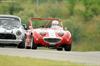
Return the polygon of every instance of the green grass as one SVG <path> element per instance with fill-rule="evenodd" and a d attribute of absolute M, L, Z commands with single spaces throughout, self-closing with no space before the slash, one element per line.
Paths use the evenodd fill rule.
<path fill-rule="evenodd" d="M 51 60 L 37 59 L 25 57 L 20 57 L 10 56 L 0 55 L 0 66 L 88 66 L 84 64 L 79 64 L 73 63 L 66 61 L 55 61 Z"/>

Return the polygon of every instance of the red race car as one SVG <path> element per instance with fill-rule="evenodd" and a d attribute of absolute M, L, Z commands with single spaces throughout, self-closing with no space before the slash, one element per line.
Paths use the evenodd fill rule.
<path fill-rule="evenodd" d="M 72 38 L 71 34 L 68 30 L 64 30 L 64 28 L 62 24 L 62 21 L 60 19 L 52 18 L 31 18 L 28 23 L 28 31 L 27 29 L 26 34 L 25 47 L 27 48 L 38 49 L 36 48 L 41 46 L 54 48 L 58 50 L 63 50 L 63 47 L 65 51 L 70 51 L 71 49 L 72 42 Z M 39 22 L 40 20 L 40 24 Z"/>

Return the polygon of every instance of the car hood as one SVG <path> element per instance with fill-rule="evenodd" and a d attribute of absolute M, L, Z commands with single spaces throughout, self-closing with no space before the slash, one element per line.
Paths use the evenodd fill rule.
<path fill-rule="evenodd" d="M 8 30 L 14 29 L 19 27 L 15 26 L 10 26 L 6 25 L 8 26 L 2 26 L 0 27 Z"/>
<path fill-rule="evenodd" d="M 44 29 L 45 28 L 41 29 L 35 29 L 34 31 L 38 32 L 36 33 L 44 32 L 48 33 L 49 37 L 57 37 L 56 34 L 56 33 L 61 32 L 65 33 L 65 31 L 61 29 L 52 29 L 48 28 Z"/>
<path fill-rule="evenodd" d="M 34 29 L 34 31 L 39 32 L 44 32 L 42 31 L 47 32 L 55 32 L 53 33 L 57 32 L 62 31 L 64 32 L 64 30 L 62 29 L 56 29 L 44 28 L 40 28 L 38 29 Z"/>
<path fill-rule="evenodd" d="M 4 28 L 0 28 L 0 33 L 14 33 L 17 29 L 16 28 L 12 29 L 8 29 L 10 30 Z"/>

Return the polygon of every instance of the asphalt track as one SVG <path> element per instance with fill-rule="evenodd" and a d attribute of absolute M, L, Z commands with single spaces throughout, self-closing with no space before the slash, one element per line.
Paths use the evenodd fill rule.
<path fill-rule="evenodd" d="M 44 59 L 55 60 L 64 61 L 68 61 L 78 63 L 89 64 L 93 65 L 91 64 L 99 65 L 100 66 L 100 52 L 98 51 L 84 52 L 72 51 L 68 52 L 64 51 L 50 50 L 37 49 L 37 50 L 28 49 L 24 49 L 12 48 L 6 48 L 8 47 L 4 48 L 0 47 L 0 55 L 6 55 L 17 56 L 26 57 L 37 58 Z"/>

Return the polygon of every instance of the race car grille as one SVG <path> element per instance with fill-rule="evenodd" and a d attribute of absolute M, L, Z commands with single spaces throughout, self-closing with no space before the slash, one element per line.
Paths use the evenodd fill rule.
<path fill-rule="evenodd" d="M 16 39 L 16 36 L 13 34 L 6 34 L 0 33 L 0 39 Z"/>
<path fill-rule="evenodd" d="M 56 43 L 60 41 L 62 39 L 56 38 L 44 38 L 44 41 L 51 43 Z"/>

